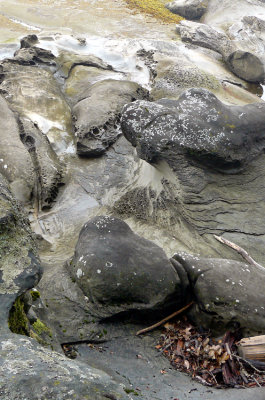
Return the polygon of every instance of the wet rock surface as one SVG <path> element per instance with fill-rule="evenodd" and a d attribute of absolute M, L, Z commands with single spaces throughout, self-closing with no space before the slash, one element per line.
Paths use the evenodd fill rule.
<path fill-rule="evenodd" d="M 256 95 L 258 88 L 253 86 L 250 94 L 248 83 L 237 76 L 227 61 L 235 51 L 253 54 L 262 61 L 264 37 L 263 16 L 264 4 L 258 0 L 229 2 L 210 0 L 201 21 L 209 27 L 191 30 L 186 20 L 178 32 L 186 26 L 189 43 L 175 40 L 174 26 L 164 27 L 152 22 L 147 30 L 142 18 L 126 10 L 126 37 L 120 34 L 125 18 L 113 23 L 114 14 L 125 8 L 124 3 L 109 0 L 108 23 L 102 25 L 101 10 L 91 3 L 88 12 L 76 13 L 71 3 L 56 10 L 66 16 L 79 35 L 52 32 L 50 25 L 59 18 L 55 11 L 49 19 L 49 5 L 37 3 L 38 13 L 32 14 L 32 5 L 22 10 L 35 24 L 45 7 L 47 30 L 22 25 L 20 32 L 31 33 L 18 43 L 1 47 L 1 81 L 1 140 L 3 150 L 0 156 L 1 188 L 1 257 L 0 266 L 1 312 L 0 366 L 3 379 L 0 385 L 0 393 L 4 400 L 61 397 L 126 399 L 138 392 L 140 398 L 219 399 L 264 399 L 263 389 L 217 391 L 202 386 L 170 368 L 168 361 L 156 356 L 157 333 L 148 334 L 145 338 L 136 337 L 134 332 L 158 320 L 196 296 L 197 302 L 189 316 L 199 323 L 216 329 L 216 335 L 227 328 L 239 326 L 247 332 L 259 333 L 265 327 L 262 292 L 263 272 L 253 270 L 250 280 L 248 268 L 233 251 L 216 242 L 212 234 L 222 235 L 244 247 L 262 264 L 264 260 L 265 165 L 263 150 L 263 101 Z M 14 302 L 22 302 L 31 339 L 8 332 L 8 320 Z M 123 106 L 127 108 L 138 114 L 138 104 L 143 104 L 141 114 L 122 122 L 138 121 L 126 134 L 130 142 L 121 135 L 119 115 Z M 77 238 L 82 227 L 88 220 L 102 221 L 101 214 L 117 222 L 106 232 L 107 226 L 94 232 L 89 223 Z M 174 129 L 176 108 L 183 118 L 182 133 L 176 143 L 169 128 L 171 123 Z M 38 235 L 40 263 L 28 221 L 15 198 L 26 205 L 32 228 Z M 158 120 L 159 132 L 170 136 L 161 142 L 152 136 L 153 126 Z M 92 31 L 98 35 L 100 25 L 105 33 L 114 28 L 115 35 L 107 38 L 90 37 Z M 149 270 L 145 281 L 138 283 L 132 274 Z M 20 4 L 0 4 L 15 16 Z M 62 344 L 74 361 L 52 351 L 50 347 L 62 353 Z M 118 265 L 119 276 L 109 273 L 111 262 Z M 177 252 L 178 264 L 173 266 L 168 259 Z M 101 25 L 87 23 L 95 16 Z M 196 265 L 190 260 L 200 251 Z M 74 141 L 73 130 L 76 129 L 77 152 Z M 185 133 L 187 114 L 191 120 Z M 246 58 L 235 57 L 237 65 Z M 251 74 L 260 72 L 255 65 Z M 148 100 L 148 92 L 153 103 L 136 99 Z M 204 133 L 196 135 L 199 127 Z M 201 46 L 211 38 L 208 46 Z M 142 315 L 136 313 L 142 307 Z"/>

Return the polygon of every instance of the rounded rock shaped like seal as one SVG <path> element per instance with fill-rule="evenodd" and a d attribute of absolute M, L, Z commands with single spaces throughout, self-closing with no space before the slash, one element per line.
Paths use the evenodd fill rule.
<path fill-rule="evenodd" d="M 125 222 L 116 218 L 105 216 L 100 216 L 92 219 L 83 226 L 79 236 L 72 264 L 68 267 L 72 276 L 88 299 L 94 315 L 101 317 L 108 317 L 121 312 L 131 310 L 156 309 L 166 305 L 174 297 L 180 300 L 181 294 L 180 281 L 177 274 L 161 248 L 150 241 L 136 235 Z"/>

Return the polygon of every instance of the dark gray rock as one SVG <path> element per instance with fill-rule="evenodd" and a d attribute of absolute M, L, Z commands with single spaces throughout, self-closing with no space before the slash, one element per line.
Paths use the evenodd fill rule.
<path fill-rule="evenodd" d="M 245 106 L 228 106 L 219 101 L 214 94 L 203 89 L 190 89 L 183 93 L 178 100 L 169 100 L 163 99 L 155 103 L 140 101 L 125 106 L 122 113 L 122 130 L 125 136 L 137 150 L 139 157 L 149 162 L 153 163 L 163 159 L 172 165 L 176 164 L 179 154 L 183 154 L 221 171 L 230 172 L 236 172 L 243 168 L 253 159 L 263 151 L 265 145 L 264 138 L 264 116 L 265 104 L 261 103 L 250 104 Z"/>
<path fill-rule="evenodd" d="M 110 317 L 123 311 L 134 310 L 158 309 L 169 305 L 172 300 L 178 304 L 182 303 L 180 281 L 176 272 L 168 260 L 163 250 L 152 242 L 140 237 L 132 232 L 128 225 L 123 221 L 112 217 L 102 216 L 94 218 L 84 225 L 80 233 L 73 260 L 68 266 L 70 273 L 89 300 L 92 314 L 101 317 Z"/>
<path fill-rule="evenodd" d="M 31 34 L 24 37 L 20 40 L 20 47 L 23 48 L 28 48 L 33 46 L 38 43 L 38 39 L 37 35 L 33 34 Z"/>
<path fill-rule="evenodd" d="M 223 60 L 233 73 L 244 80 L 252 82 L 263 82 L 265 78 L 265 60 L 264 56 L 265 42 L 262 42 L 258 36 L 257 38 L 258 33 L 251 30 L 248 24 L 248 28 L 240 26 L 238 27 L 237 32 L 244 32 L 243 40 L 232 40 L 225 34 L 208 25 L 187 21 L 181 21 L 177 27 L 177 31 L 184 42 L 188 42 L 198 46 L 205 47 L 220 53 L 223 57 Z M 234 27 L 234 35 L 238 36 L 235 31 Z M 249 30 L 251 32 L 246 35 L 246 34 Z"/>
<path fill-rule="evenodd" d="M 5 334 L 1 336 L 0 343 L 0 372 L 1 376 L 0 395 L 2 400 L 39 400 L 54 399 L 68 400 L 73 398 L 79 400 L 103 400 L 110 399 L 121 400 L 132 399 L 132 396 L 126 394 L 124 386 L 116 381 L 106 373 L 98 369 L 92 367 L 82 362 L 68 359 L 63 355 L 49 350 L 39 345 L 32 339 L 18 335 Z"/>
<path fill-rule="evenodd" d="M 32 233 L 30 229 L 28 221 L 21 211 L 10 191 L 5 180 L 0 176 L 0 252 L 1 256 L 0 261 L 0 301 L 1 305 L 0 312 L 0 330 L 7 330 L 8 326 L 7 322 L 10 309 L 17 297 L 36 285 L 40 279 L 42 272 L 37 255 Z"/>
<path fill-rule="evenodd" d="M 108 79 L 94 84 L 88 91 L 85 99 L 80 101 L 74 106 L 73 111 L 75 122 L 75 131 L 77 150 L 78 155 L 91 157 L 103 154 L 109 146 L 115 142 L 120 133 L 118 125 L 121 110 L 124 105 L 129 102 L 138 99 L 142 99 L 147 97 L 147 92 L 141 86 L 136 83 L 127 81 L 121 81 Z"/>
<path fill-rule="evenodd" d="M 185 18 L 192 20 L 201 18 L 205 12 L 206 12 L 209 0 L 175 0 L 175 1 L 168 3 L 166 6 L 171 12 L 182 16 Z"/>
<path fill-rule="evenodd" d="M 183 253 L 180 253 L 173 256 L 183 266 L 188 275 L 195 296 L 196 304 L 190 314 L 195 323 L 211 329 L 219 336 L 227 330 L 241 328 L 244 336 L 258 334 L 262 334 L 265 329 L 265 307 L 264 300 L 265 268 L 259 268 L 255 266 L 232 260 L 204 258 Z"/>
<path fill-rule="evenodd" d="M 36 184 L 34 189 L 35 193 L 34 193 L 39 209 L 49 208 L 50 207 L 58 192 L 58 187 L 61 183 L 62 179 L 62 168 L 59 160 L 56 154 L 52 148 L 48 139 L 33 123 L 31 120 L 24 118 L 20 118 L 20 135 L 22 141 L 30 153 L 36 177 Z"/>
<path fill-rule="evenodd" d="M 34 47 L 24 47 L 16 51 L 12 60 L 24 65 L 46 64 L 51 65 L 55 65 L 55 57 L 51 51 L 33 46 Z"/>

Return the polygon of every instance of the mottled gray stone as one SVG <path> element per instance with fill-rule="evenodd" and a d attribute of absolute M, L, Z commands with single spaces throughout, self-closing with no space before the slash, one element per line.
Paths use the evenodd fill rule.
<path fill-rule="evenodd" d="M 174 13 L 182 16 L 185 18 L 193 20 L 193 19 L 197 19 L 201 18 L 206 11 L 208 6 L 209 0 L 175 0 L 175 1 L 168 3 L 166 6 L 170 11 Z"/>
<path fill-rule="evenodd" d="M 177 101 L 164 99 L 154 103 L 140 101 L 124 106 L 121 125 L 125 136 L 137 150 L 139 157 L 149 162 L 153 163 L 163 159 L 172 164 L 177 163 L 179 154 L 183 154 L 221 171 L 230 172 L 235 172 L 240 170 L 263 151 L 265 145 L 264 138 L 264 116 L 265 104 L 261 103 L 251 104 L 244 106 L 228 106 L 221 102 L 209 91 L 202 89 L 191 89 L 184 92 Z"/>
<path fill-rule="evenodd" d="M 73 399 L 82 400 L 104 400 L 108 399 L 122 400 L 131 399 L 133 398 L 125 393 L 124 386 L 116 381 L 106 373 L 98 369 L 92 367 L 82 362 L 68 359 L 63 355 L 49 350 L 39 345 L 32 339 L 18 335 L 7 334 L 0 337 L 0 372 L 1 376 L 0 389 L 0 395 L 2 400 L 41 400 L 54 399 L 67 400 Z"/>
<path fill-rule="evenodd" d="M 55 152 L 52 148 L 46 135 L 44 135 L 32 121 L 26 118 L 20 118 L 20 133 L 21 139 L 31 156 L 32 162 L 35 168 L 35 174 L 36 184 L 34 188 L 34 194 L 39 208 L 42 209 L 51 207 L 53 201 L 56 197 L 58 191 L 58 187 L 62 181 L 62 167 L 58 158 Z"/>
<path fill-rule="evenodd" d="M 0 269 L 0 301 L 1 305 L 0 312 L 0 330 L 7 330 L 7 323 L 9 312 L 16 298 L 30 288 L 34 287 L 38 282 L 42 274 L 42 270 L 37 255 L 32 233 L 30 229 L 28 221 L 21 211 L 10 191 L 4 178 L 0 175 Z"/>

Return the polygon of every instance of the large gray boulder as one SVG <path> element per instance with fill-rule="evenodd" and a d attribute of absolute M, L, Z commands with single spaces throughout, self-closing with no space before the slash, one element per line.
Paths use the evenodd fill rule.
<path fill-rule="evenodd" d="M 203 15 L 206 12 L 209 0 L 175 0 L 175 1 L 168 3 L 166 6 L 171 12 L 182 16 L 185 18 L 193 20 L 196 19 L 200 19 Z"/>
<path fill-rule="evenodd" d="M 132 399 L 132 396 L 126 394 L 124 385 L 117 382 L 109 375 L 101 370 L 91 367 L 86 363 L 68 359 L 63 355 L 52 351 L 39 345 L 32 339 L 18 335 L 7 334 L 0 337 L 0 371 L 1 377 L 0 392 L 2 400 L 39 400 L 54 399 L 68 400 L 73 398 L 77 400 L 101 400 L 112 399 L 121 400 Z"/>
<path fill-rule="evenodd" d="M 73 260 L 68 265 L 68 269 L 72 276 L 89 300 L 92 314 L 101 317 L 109 317 L 124 311 L 135 310 L 153 310 L 168 306 L 172 300 L 177 304 L 182 303 L 180 279 L 162 249 L 150 241 L 136 235 L 124 221 L 113 217 L 102 216 L 94 218 L 85 224 L 80 233 Z"/>
<path fill-rule="evenodd" d="M 122 107 L 127 103 L 137 99 L 147 98 L 147 92 L 141 86 L 134 82 L 126 81 L 121 81 L 108 79 L 95 83 L 86 93 L 86 98 L 77 103 L 73 109 L 73 113 L 75 121 L 75 131 L 77 150 L 78 155 L 91 157 L 103 154 L 109 146 L 115 142 L 120 133 L 118 124 Z"/>
<path fill-rule="evenodd" d="M 195 323 L 206 328 L 211 328 L 218 336 L 227 330 L 240 328 L 244 335 L 259 334 L 263 334 L 265 327 L 265 305 L 264 301 L 265 269 L 233 260 L 205 258 L 184 253 L 174 254 L 174 259 L 180 263 L 186 272 L 194 294 L 196 304 L 190 314 Z"/>
<path fill-rule="evenodd" d="M 137 150 L 139 157 L 149 162 L 154 163 L 163 159 L 173 166 L 177 163 L 180 154 L 184 155 L 223 172 L 237 172 L 263 151 L 265 145 L 264 138 L 265 133 L 264 126 L 264 117 L 265 103 L 256 103 L 243 106 L 227 106 L 217 99 L 215 95 L 204 89 L 191 89 L 184 92 L 177 101 L 164 99 L 154 103 L 140 101 L 124 106 L 121 124 L 124 135 Z"/>
<path fill-rule="evenodd" d="M 205 47 L 215 51 L 221 54 L 226 64 L 235 75 L 247 81 L 254 82 L 263 82 L 265 77 L 265 60 L 264 55 L 265 43 L 260 39 L 260 35 L 258 31 L 251 30 L 250 24 L 247 23 L 248 19 L 243 23 L 239 24 L 231 30 L 231 39 L 224 33 L 208 25 L 189 21 L 181 21 L 177 27 L 177 31 L 184 42 L 188 42 L 198 46 Z M 244 35 L 239 36 L 238 32 L 244 31 Z"/>

